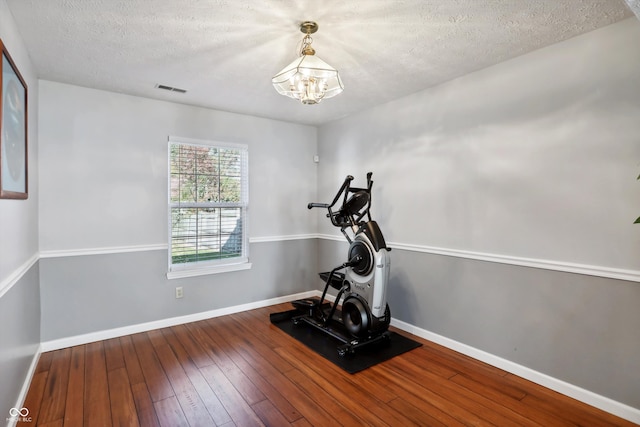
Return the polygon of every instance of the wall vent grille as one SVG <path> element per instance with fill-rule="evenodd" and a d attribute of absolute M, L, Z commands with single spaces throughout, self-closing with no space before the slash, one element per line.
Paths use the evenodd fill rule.
<path fill-rule="evenodd" d="M 185 93 L 188 92 L 184 89 L 177 88 L 165 85 L 160 84 L 156 84 L 155 87 L 155 88 L 169 91 L 181 93 Z"/>

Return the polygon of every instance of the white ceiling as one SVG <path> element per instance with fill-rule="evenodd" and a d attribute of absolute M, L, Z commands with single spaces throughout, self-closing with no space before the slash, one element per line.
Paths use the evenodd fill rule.
<path fill-rule="evenodd" d="M 342 117 L 376 104 L 380 104 L 618 21 L 634 15 L 623 0 L 188 0 L 6 0 L 38 74 L 42 79 L 258 116 L 315 125 Z M 299 22 L 313 19 L 321 27 L 313 37 L 317 56 L 338 69 L 345 86 L 344 93 L 317 105 L 307 106 L 277 94 L 271 85 L 271 77 L 296 57 L 303 34 L 299 32 Z M 155 88 L 156 83 L 186 89 L 186 94 L 163 91 Z"/>

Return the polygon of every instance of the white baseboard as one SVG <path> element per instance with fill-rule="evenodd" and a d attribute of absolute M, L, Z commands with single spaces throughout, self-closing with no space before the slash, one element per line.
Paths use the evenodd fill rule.
<path fill-rule="evenodd" d="M 42 352 L 42 345 L 38 345 L 36 352 L 33 357 L 29 368 L 26 375 L 15 405 L 14 408 L 18 409 L 22 409 L 37 366 L 39 360 Z M 8 417 L 7 420 L 7 427 L 15 427 L 18 421 L 16 417 Z"/>
<path fill-rule="evenodd" d="M 610 413 L 640 425 L 640 410 L 550 376 L 470 346 L 399 320 L 392 318 L 391 325 L 404 331 L 433 342 L 521 377 Z M 49 341 L 42 343 L 37 356 L 42 352 L 54 350 L 161 328 L 217 317 L 309 297 L 321 296 L 321 291 L 316 290 L 260 301 L 219 309 L 118 328 Z M 23 391 L 22 401 L 26 395 L 26 391 L 38 359 L 34 356 L 34 362 Z M 327 294 L 326 299 L 330 301 L 335 301 L 335 296 Z"/>
<path fill-rule="evenodd" d="M 397 328 L 448 348 L 533 382 L 622 418 L 640 425 L 640 410 L 558 379 L 470 346 L 399 320 L 392 318 L 391 325 Z"/>
<path fill-rule="evenodd" d="M 239 305 L 176 317 L 111 329 L 79 335 L 43 342 L 40 347 L 43 352 L 55 350 L 128 335 L 173 326 L 202 320 L 259 308 L 290 301 L 296 299 L 307 298 L 316 295 L 317 291 L 310 291 L 302 293 Z"/>

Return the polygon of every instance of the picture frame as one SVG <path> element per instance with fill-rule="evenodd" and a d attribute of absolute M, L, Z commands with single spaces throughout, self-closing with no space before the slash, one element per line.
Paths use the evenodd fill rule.
<path fill-rule="evenodd" d="M 1 39 L 0 48 L 2 58 L 0 66 L 0 199 L 28 199 L 28 113 L 28 88 L 23 78 Z"/>

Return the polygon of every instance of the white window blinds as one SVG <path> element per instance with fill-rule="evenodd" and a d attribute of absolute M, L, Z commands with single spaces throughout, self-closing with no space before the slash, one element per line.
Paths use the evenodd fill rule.
<path fill-rule="evenodd" d="M 235 264 L 248 261 L 248 246 L 246 213 L 248 206 L 248 150 L 246 146 L 169 137 L 169 191 L 170 233 L 169 258 L 170 270 L 208 265 Z"/>

